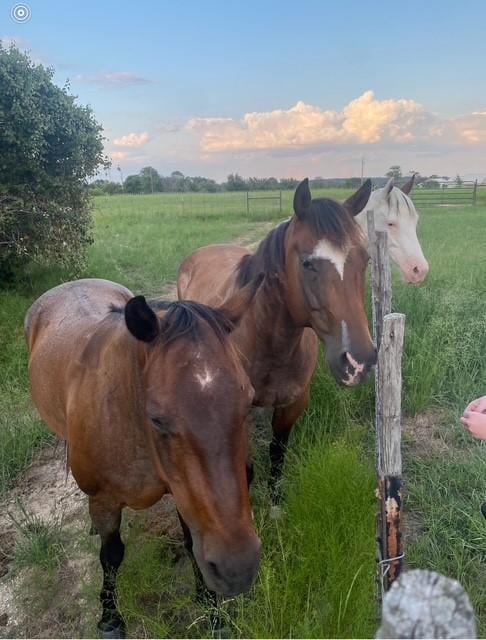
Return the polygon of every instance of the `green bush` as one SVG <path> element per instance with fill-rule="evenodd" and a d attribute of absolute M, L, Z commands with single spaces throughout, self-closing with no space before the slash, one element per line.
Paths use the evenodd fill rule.
<path fill-rule="evenodd" d="M 75 97 L 69 94 L 69 87 L 60 88 L 53 83 L 53 70 L 32 62 L 29 57 L 14 47 L 5 48 L 0 44 L 0 162 L 0 275 L 31 260 L 47 263 L 60 263 L 77 270 L 83 265 L 86 247 L 91 241 L 91 220 L 87 179 L 95 174 L 99 166 L 108 164 L 103 155 L 102 127 L 95 120 L 90 108 L 75 104 Z"/>

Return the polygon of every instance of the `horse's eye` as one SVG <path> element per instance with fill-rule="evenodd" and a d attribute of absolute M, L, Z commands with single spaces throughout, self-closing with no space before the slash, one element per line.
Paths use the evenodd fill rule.
<path fill-rule="evenodd" d="M 392 222 L 388 222 L 387 225 L 389 227 L 393 227 L 396 225 Z"/>
<path fill-rule="evenodd" d="M 302 262 L 302 267 L 307 270 L 315 270 L 315 268 L 311 260 L 307 259 L 303 259 Z"/>
<path fill-rule="evenodd" d="M 168 420 L 164 417 L 160 416 L 149 416 L 152 423 L 156 428 L 158 432 L 165 436 L 170 436 L 171 434 L 170 428 Z"/>

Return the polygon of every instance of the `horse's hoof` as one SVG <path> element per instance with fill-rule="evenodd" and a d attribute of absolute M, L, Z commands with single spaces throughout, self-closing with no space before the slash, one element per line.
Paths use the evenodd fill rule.
<path fill-rule="evenodd" d="M 116 639 L 120 639 L 125 638 L 125 626 L 122 620 L 117 621 L 109 622 L 100 621 L 98 624 L 98 628 L 100 632 L 100 637 L 107 640 Z"/>
<path fill-rule="evenodd" d="M 486 502 L 484 502 L 481 506 L 481 511 L 482 515 L 486 518 Z"/>

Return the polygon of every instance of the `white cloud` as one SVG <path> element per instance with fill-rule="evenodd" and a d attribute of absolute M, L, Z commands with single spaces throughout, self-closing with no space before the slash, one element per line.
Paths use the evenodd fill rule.
<path fill-rule="evenodd" d="M 129 152 L 125 151 L 115 151 L 111 153 L 111 156 L 112 160 L 119 161 L 129 157 Z"/>
<path fill-rule="evenodd" d="M 486 144 L 486 112 L 482 111 L 480 112 L 473 112 L 469 115 L 461 116 L 455 119 L 454 121 L 457 133 L 460 138 L 467 143 L 472 145 L 481 144 Z"/>
<path fill-rule="evenodd" d="M 149 141 L 150 137 L 148 132 L 143 132 L 139 133 L 130 133 L 115 139 L 114 139 L 113 143 L 117 146 L 134 148 L 138 148 L 145 145 Z"/>
<path fill-rule="evenodd" d="M 240 120 L 228 118 L 192 118 L 186 125 L 186 129 L 200 137 L 200 146 L 203 153 L 231 151 L 273 149 L 301 146 L 314 146 L 328 143 L 347 144 L 373 144 L 383 141 L 406 143 L 421 137 L 438 135 L 439 129 L 432 127 L 436 119 L 418 102 L 408 99 L 377 100 L 372 91 L 367 91 L 339 111 L 327 110 L 300 101 L 288 110 L 281 109 L 268 112 L 253 112 L 245 114 Z"/>

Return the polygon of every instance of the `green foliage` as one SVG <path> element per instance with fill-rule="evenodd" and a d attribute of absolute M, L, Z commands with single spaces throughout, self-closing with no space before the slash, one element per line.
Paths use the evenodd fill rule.
<path fill-rule="evenodd" d="M 0 137 L 0 270 L 6 271 L 31 260 L 50 263 L 63 263 L 77 270 L 82 266 L 86 247 L 90 241 L 90 218 L 86 178 L 94 175 L 99 165 L 104 163 L 101 127 L 95 120 L 90 108 L 75 104 L 75 97 L 68 94 L 68 87 L 60 88 L 53 83 L 53 71 L 33 62 L 24 54 L 14 47 L 6 49 L 0 45 L 0 122 L 9 124 L 2 127 Z"/>
<path fill-rule="evenodd" d="M 391 177 L 395 179 L 400 179 L 402 176 L 401 167 L 398 165 L 391 165 L 389 169 L 386 174 L 386 176 Z"/>

